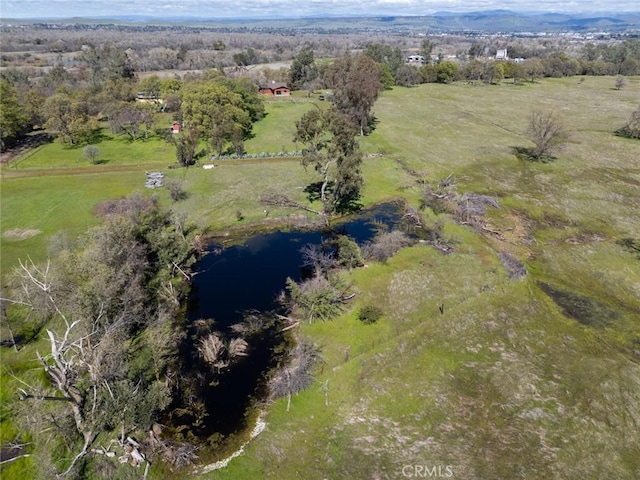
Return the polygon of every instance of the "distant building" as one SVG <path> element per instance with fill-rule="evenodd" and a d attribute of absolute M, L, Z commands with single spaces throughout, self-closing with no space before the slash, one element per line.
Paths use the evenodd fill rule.
<path fill-rule="evenodd" d="M 282 83 L 276 83 L 275 81 L 270 84 L 266 85 L 260 85 L 259 92 L 264 95 L 275 96 L 290 96 L 290 88 L 286 84 Z"/>
<path fill-rule="evenodd" d="M 174 121 L 171 129 L 172 133 L 180 133 L 181 129 L 181 126 L 179 122 L 175 121 Z"/>
<path fill-rule="evenodd" d="M 424 56 L 420 55 L 410 55 L 405 58 L 405 63 L 412 65 L 424 65 L 425 61 Z"/>
<path fill-rule="evenodd" d="M 508 58 L 508 53 L 507 49 L 498 49 L 496 53 L 496 60 L 507 60 Z"/>

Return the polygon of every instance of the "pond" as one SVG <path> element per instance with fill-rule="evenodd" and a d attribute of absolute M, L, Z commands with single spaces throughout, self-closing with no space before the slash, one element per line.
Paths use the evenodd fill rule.
<path fill-rule="evenodd" d="M 208 252 L 195 264 L 188 318 L 190 324 L 199 319 L 214 319 L 214 330 L 229 333 L 230 326 L 243 320 L 243 312 L 253 310 L 263 312 L 278 309 L 276 298 L 285 287 L 287 276 L 298 282 L 304 276 L 303 261 L 300 249 L 307 244 L 320 244 L 327 233 L 320 230 L 292 230 L 256 235 L 240 245 L 223 248 L 217 245 L 211 245 Z M 209 388 L 205 395 L 206 408 L 209 414 L 206 420 L 206 427 L 199 432 L 199 436 L 208 436 L 215 433 L 226 435 L 243 428 L 245 414 L 255 401 L 266 395 L 265 375 L 277 364 L 276 349 L 282 339 L 278 332 L 263 332 L 260 338 L 250 342 L 248 355 L 227 371 L 217 376 L 215 384 Z M 361 213 L 336 226 L 333 231 L 348 235 L 360 244 L 372 239 L 381 225 L 393 227 L 399 224 L 402 214 L 401 206 L 393 203 L 384 203 Z M 197 369 L 203 366 L 191 365 Z"/>

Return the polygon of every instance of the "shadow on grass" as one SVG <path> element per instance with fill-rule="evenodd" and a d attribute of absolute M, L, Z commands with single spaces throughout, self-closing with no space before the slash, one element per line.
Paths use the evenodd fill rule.
<path fill-rule="evenodd" d="M 539 157 L 536 156 L 534 151 L 532 148 L 520 147 L 516 146 L 511 148 L 512 153 L 520 160 L 524 161 L 540 163 L 550 163 L 558 159 L 557 157 L 550 155 L 543 155 Z"/>
<path fill-rule="evenodd" d="M 100 129 L 92 131 L 88 138 L 86 143 L 89 144 L 95 144 L 100 143 L 104 140 L 106 140 L 110 137 L 104 134 L 102 129 Z"/>
<path fill-rule="evenodd" d="M 373 116 L 368 120 L 367 126 L 367 130 L 365 133 L 366 135 L 370 135 L 377 127 L 379 123 L 379 119 L 377 117 Z"/>
<path fill-rule="evenodd" d="M 602 328 L 610 326 L 613 321 L 618 318 L 618 313 L 607 306 L 591 298 L 571 292 L 561 290 L 543 282 L 537 282 L 539 288 L 553 300 L 561 309 L 564 315 L 568 317 L 576 320 L 583 325 L 596 328 Z"/>
<path fill-rule="evenodd" d="M 93 131 L 82 141 L 78 143 L 74 144 L 67 144 L 63 147 L 68 150 L 74 150 L 81 149 L 88 145 L 94 145 L 100 143 L 104 140 L 108 140 L 110 138 L 102 132 L 102 129 L 98 129 Z"/>

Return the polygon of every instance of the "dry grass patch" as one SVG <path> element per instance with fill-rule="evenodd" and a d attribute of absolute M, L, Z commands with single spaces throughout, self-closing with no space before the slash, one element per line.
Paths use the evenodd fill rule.
<path fill-rule="evenodd" d="M 13 228 L 4 232 L 3 237 L 9 240 L 18 241 L 27 239 L 35 236 L 41 233 L 41 231 L 36 229 Z"/>

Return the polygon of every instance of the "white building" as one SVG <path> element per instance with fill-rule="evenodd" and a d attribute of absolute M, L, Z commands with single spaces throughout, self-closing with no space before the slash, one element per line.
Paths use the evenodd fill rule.
<path fill-rule="evenodd" d="M 424 65 L 424 56 L 420 55 L 410 55 L 406 57 L 405 62 L 411 65 Z"/>

